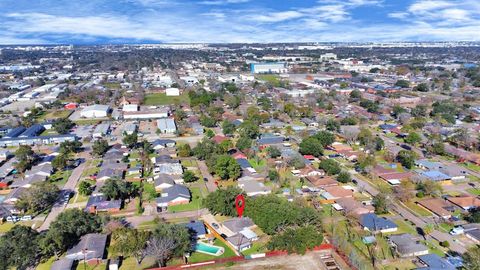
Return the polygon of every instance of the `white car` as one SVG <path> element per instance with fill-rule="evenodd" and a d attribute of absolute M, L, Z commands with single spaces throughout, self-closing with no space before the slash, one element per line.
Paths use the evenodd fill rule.
<path fill-rule="evenodd" d="M 28 215 L 24 216 L 23 216 L 19 219 L 22 221 L 27 221 L 32 220 L 32 216 Z"/>
<path fill-rule="evenodd" d="M 456 226 L 458 227 L 454 227 L 449 233 L 451 235 L 459 235 L 464 234 L 464 228 L 461 226 Z"/>
<path fill-rule="evenodd" d="M 20 220 L 17 216 L 8 216 L 6 219 L 7 222 L 16 222 Z"/>

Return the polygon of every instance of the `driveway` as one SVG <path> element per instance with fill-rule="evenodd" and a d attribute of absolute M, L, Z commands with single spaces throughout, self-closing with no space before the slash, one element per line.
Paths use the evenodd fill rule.
<path fill-rule="evenodd" d="M 205 161 L 199 161 L 201 160 L 197 161 L 198 167 L 203 177 L 204 178 L 208 180 L 207 182 L 206 180 L 206 185 L 209 192 L 214 192 L 217 188 L 216 184 L 215 186 L 215 181 L 212 175 L 209 173 L 208 168 L 206 165 Z"/>

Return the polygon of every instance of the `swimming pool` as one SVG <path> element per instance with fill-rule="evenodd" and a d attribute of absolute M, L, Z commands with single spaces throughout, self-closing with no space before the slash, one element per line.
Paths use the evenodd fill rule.
<path fill-rule="evenodd" d="M 223 254 L 224 252 L 224 248 L 208 244 L 201 242 L 197 242 L 197 243 L 195 246 L 195 251 L 206 254 L 214 256 L 219 256 Z"/>

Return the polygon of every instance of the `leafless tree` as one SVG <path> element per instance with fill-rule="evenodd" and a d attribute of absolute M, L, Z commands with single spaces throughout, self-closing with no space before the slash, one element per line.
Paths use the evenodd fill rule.
<path fill-rule="evenodd" d="M 175 249 L 177 245 L 175 239 L 168 237 L 151 237 L 147 244 L 146 253 L 151 256 L 155 257 L 158 263 L 162 267 L 166 267 L 167 261 L 171 258 L 174 253 Z"/>

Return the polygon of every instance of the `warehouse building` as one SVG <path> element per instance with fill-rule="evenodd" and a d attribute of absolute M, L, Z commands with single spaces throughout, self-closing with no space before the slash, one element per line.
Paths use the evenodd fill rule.
<path fill-rule="evenodd" d="M 266 63 L 252 63 L 251 66 L 251 73 L 256 74 L 264 74 L 281 73 L 285 73 L 288 71 L 286 63 L 280 62 L 273 62 L 269 63 L 265 62 Z"/>
<path fill-rule="evenodd" d="M 95 104 L 97 105 L 93 105 L 85 107 L 81 112 L 81 117 L 88 118 L 102 118 L 107 117 L 110 110 L 110 107 L 107 105 L 103 105 Z"/>

